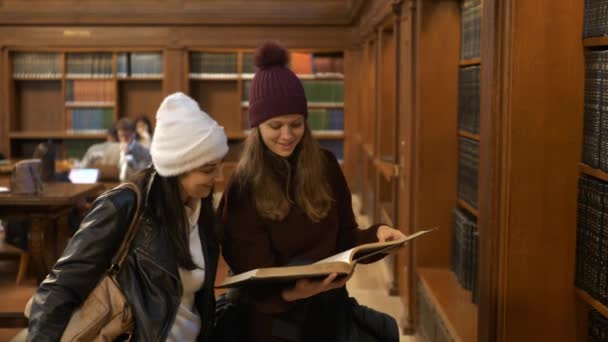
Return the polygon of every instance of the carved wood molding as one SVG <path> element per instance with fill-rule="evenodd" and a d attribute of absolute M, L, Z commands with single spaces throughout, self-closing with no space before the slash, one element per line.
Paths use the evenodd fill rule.
<path fill-rule="evenodd" d="M 128 26 L 31 26 L 5 27 L 0 26 L 0 45 L 23 48 L 40 49 L 74 47 L 81 48 L 112 49 L 131 48 L 135 46 L 144 48 L 185 47 L 254 48 L 262 41 L 266 39 L 275 39 L 280 41 L 290 48 L 314 49 L 327 48 L 336 49 L 349 47 L 351 37 L 349 28 L 332 26 L 302 27 L 254 26 L 189 26 L 181 27 L 145 26 L 136 27 Z"/>
<path fill-rule="evenodd" d="M 479 213 L 478 224 L 480 235 L 480 293 L 478 335 L 478 341 L 502 341 L 500 334 L 505 315 L 500 309 L 504 309 L 501 286 L 504 282 L 507 259 L 504 253 L 508 241 L 506 237 L 509 224 L 508 212 L 509 192 L 509 141 L 508 128 L 510 124 L 511 89 L 509 85 L 511 70 L 511 49 L 510 44 L 512 32 L 512 24 L 511 1 L 485 0 L 483 5 L 481 18 L 481 57 L 483 65 L 481 72 L 481 89 L 489 90 L 481 93 L 480 144 L 486 148 L 480 149 L 479 178 Z"/>
<path fill-rule="evenodd" d="M 359 40 L 363 40 L 367 37 L 374 34 L 373 32 L 381 22 L 385 20 L 389 15 L 393 14 L 393 6 L 396 1 L 390 0 L 376 0 L 368 2 L 362 13 L 356 23 L 357 30 L 356 35 Z"/>
<path fill-rule="evenodd" d="M 217 0 L 213 1 L 183 0 L 169 0 L 165 1 L 149 0 L 126 0 L 122 1 L 112 0 L 85 1 L 75 0 L 30 0 L 26 2 L 17 0 L 5 0 L 0 3 L 0 25 L 44 25 L 53 24 L 112 25 L 138 25 L 153 24 L 176 25 L 342 25 L 349 25 L 359 13 L 365 1 L 361 0 L 308 0 L 304 1 L 264 0 Z"/>

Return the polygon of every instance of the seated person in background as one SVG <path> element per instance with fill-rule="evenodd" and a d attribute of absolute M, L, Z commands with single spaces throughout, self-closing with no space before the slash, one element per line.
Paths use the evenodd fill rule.
<path fill-rule="evenodd" d="M 118 136 L 117 131 L 115 126 L 113 126 L 107 130 L 106 135 L 106 142 L 118 142 Z"/>
<path fill-rule="evenodd" d="M 145 114 L 140 114 L 135 120 L 136 131 L 137 137 L 137 141 L 143 146 L 149 149 L 152 140 L 153 130 L 151 122 Z"/>
<path fill-rule="evenodd" d="M 119 167 L 120 173 L 119 178 L 121 181 L 126 179 L 143 169 L 147 168 L 152 162 L 149 150 L 138 142 L 137 143 L 136 136 L 135 123 L 131 120 L 127 118 L 122 118 L 116 123 L 116 127 L 120 148 L 120 154 Z"/>
<path fill-rule="evenodd" d="M 115 167 L 117 170 L 120 158 L 120 145 L 118 142 L 118 135 L 115 127 L 108 129 L 105 142 L 91 145 L 87 150 L 81 161 L 80 166 L 84 168 L 91 168 L 109 166 Z"/>
<path fill-rule="evenodd" d="M 116 179 L 124 180 L 139 171 L 145 168 L 151 164 L 151 158 L 148 149 L 138 143 L 135 139 L 135 126 L 134 122 L 127 118 L 123 118 L 116 123 L 114 129 L 115 129 L 117 142 L 112 141 L 114 136 L 111 130 L 108 133 L 107 141 L 103 143 L 91 145 L 82 160 L 81 167 L 90 168 L 100 168 L 100 179 L 118 180 Z"/>

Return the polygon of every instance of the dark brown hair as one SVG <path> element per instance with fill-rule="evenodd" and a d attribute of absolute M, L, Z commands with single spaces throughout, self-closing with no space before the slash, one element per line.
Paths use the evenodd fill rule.
<path fill-rule="evenodd" d="M 268 151 L 263 141 L 258 127 L 254 127 L 245 141 L 243 151 L 235 172 L 235 179 L 243 188 L 249 189 L 258 212 L 261 216 L 273 220 L 280 221 L 288 214 L 292 204 L 297 204 L 313 222 L 317 222 L 327 216 L 333 201 L 327 175 L 326 158 L 318 144 L 312 137 L 307 125 L 304 134 L 298 146 L 300 150 L 294 163 L 296 168 L 295 179 L 290 179 L 291 172 L 287 172 L 287 180 L 286 184 L 276 176 L 269 161 Z M 289 170 L 291 166 L 287 159 L 279 158 Z M 293 193 L 295 198 L 291 198 L 289 189 L 290 185 L 294 187 Z"/>
<path fill-rule="evenodd" d="M 116 122 L 115 127 L 117 131 L 124 130 L 122 131 L 127 131 L 133 133 L 135 133 L 135 122 L 132 120 L 128 118 L 122 118 Z"/>
<path fill-rule="evenodd" d="M 192 270 L 198 267 L 194 263 L 190 252 L 189 237 L 190 230 L 188 220 L 182 199 L 180 193 L 180 186 L 177 176 L 165 177 L 158 175 L 153 168 L 149 168 L 139 173 L 134 181 L 145 189 L 142 185 L 147 184 L 147 180 L 154 174 L 155 179 L 151 185 L 148 197 L 148 205 L 147 209 L 151 212 L 159 226 L 159 229 L 163 230 L 163 235 L 168 239 L 170 247 L 173 251 L 177 261 L 178 266 L 187 270 Z M 213 229 L 215 221 L 213 206 L 213 190 L 210 195 L 202 200 L 200 214 L 202 221 L 202 228 L 207 232 Z"/>

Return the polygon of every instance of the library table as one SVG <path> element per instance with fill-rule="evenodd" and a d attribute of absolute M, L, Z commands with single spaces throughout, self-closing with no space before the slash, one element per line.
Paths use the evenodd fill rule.
<path fill-rule="evenodd" d="M 104 189 L 103 184 L 75 184 L 64 182 L 49 182 L 43 184 L 43 193 L 39 195 L 21 195 L 8 192 L 0 192 L 0 218 L 27 218 L 31 221 L 28 227 L 28 244 L 31 260 L 38 282 L 42 281 L 62 252 L 71 233 L 67 231 L 67 218 L 70 211 L 81 201 L 88 197 L 98 196 Z M 8 178 L 0 177 L 0 186 L 8 186 Z"/>

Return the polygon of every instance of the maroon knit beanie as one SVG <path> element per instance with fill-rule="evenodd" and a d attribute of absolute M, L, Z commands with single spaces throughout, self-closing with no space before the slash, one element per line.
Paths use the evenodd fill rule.
<path fill-rule="evenodd" d="M 269 41 L 264 43 L 256 50 L 255 57 L 255 64 L 258 68 L 251 83 L 249 95 L 249 108 L 248 112 L 249 126 L 254 127 L 267 120 L 273 117 L 289 114 L 302 114 L 306 118 L 308 114 L 306 97 L 302 84 L 296 75 L 287 67 L 288 59 L 288 53 L 286 49 L 276 42 Z"/>

